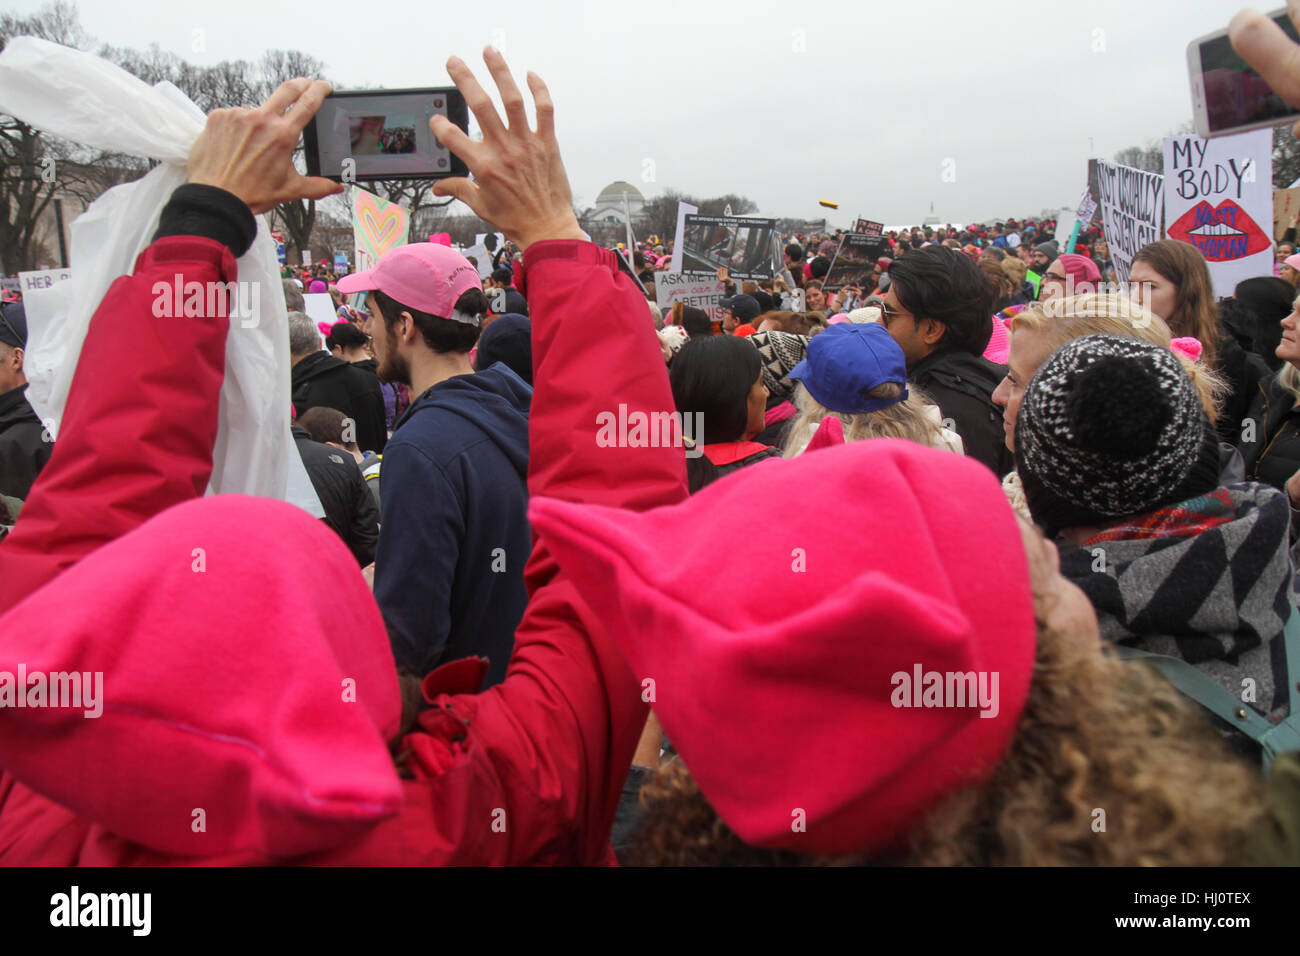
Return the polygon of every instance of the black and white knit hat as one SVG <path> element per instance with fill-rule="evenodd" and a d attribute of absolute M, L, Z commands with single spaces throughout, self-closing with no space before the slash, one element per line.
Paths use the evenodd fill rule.
<path fill-rule="evenodd" d="M 785 400 L 794 390 L 796 382 L 789 378 L 789 372 L 806 357 L 809 337 L 775 330 L 752 334 L 746 339 L 758 349 L 760 355 L 764 383 L 773 399 Z"/>
<path fill-rule="evenodd" d="M 1173 351 L 1135 338 L 1097 334 L 1074 339 L 1046 359 L 1025 390 L 1016 425 L 1017 467 L 1032 517 L 1050 536 L 1073 526 L 1093 526 L 1144 513 L 1208 492 L 1218 486 L 1219 454 L 1218 439 L 1187 372 Z"/>

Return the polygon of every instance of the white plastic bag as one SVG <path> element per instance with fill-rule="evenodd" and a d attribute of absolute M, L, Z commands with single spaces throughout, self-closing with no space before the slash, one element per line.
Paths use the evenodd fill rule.
<path fill-rule="evenodd" d="M 114 279 L 130 273 L 138 254 L 149 245 L 164 205 L 177 187 L 185 183 L 188 152 L 204 127 L 205 114 L 169 82 L 151 87 L 120 68 L 92 55 L 29 36 L 10 40 L 0 55 L 0 110 L 40 130 L 80 145 L 158 160 L 160 164 L 139 180 L 110 189 L 70 224 L 71 279 L 28 302 L 29 339 L 24 368 L 30 383 L 26 396 L 55 437 L 90 320 Z M 249 251 L 237 261 L 240 286 L 254 295 L 241 316 L 231 316 L 212 476 L 207 493 L 241 493 L 290 500 L 318 518 L 324 514 L 290 434 L 290 369 L 285 302 L 274 245 L 264 220 L 258 216 L 258 236 Z"/>

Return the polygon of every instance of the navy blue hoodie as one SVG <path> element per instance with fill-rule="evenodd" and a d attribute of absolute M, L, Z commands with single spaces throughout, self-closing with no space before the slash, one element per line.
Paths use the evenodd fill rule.
<path fill-rule="evenodd" d="M 487 687 L 504 680 L 515 633 L 527 601 L 522 572 L 531 546 L 527 519 L 528 415 L 533 389 L 501 362 L 476 373 L 456 376 L 435 385 L 415 400 L 398 422 L 384 450 L 380 533 L 375 562 L 374 595 L 387 623 L 398 668 L 421 677 L 442 663 L 475 654 L 490 658 Z"/>

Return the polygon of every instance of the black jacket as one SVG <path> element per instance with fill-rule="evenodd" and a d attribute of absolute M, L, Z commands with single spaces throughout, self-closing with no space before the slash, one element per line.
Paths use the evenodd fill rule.
<path fill-rule="evenodd" d="M 1300 413 L 1294 396 L 1282 386 L 1275 374 L 1257 385 L 1254 399 L 1243 423 L 1238 445 L 1245 460 L 1246 480 L 1262 482 L 1284 491 L 1286 482 L 1300 467 Z"/>
<path fill-rule="evenodd" d="M 1000 478 L 1014 469 L 1014 457 L 1005 444 L 1002 410 L 990 398 L 1006 373 L 1006 367 L 961 350 L 944 350 L 930 355 L 908 369 L 908 382 L 922 389 L 940 408 L 942 416 L 963 439 L 966 455 L 983 463 Z"/>
<path fill-rule="evenodd" d="M 1233 444 L 1240 444 L 1242 437 L 1241 426 L 1255 398 L 1260 392 L 1260 385 L 1267 382 L 1273 375 L 1262 357 L 1245 349 L 1228 329 L 1220 329 L 1216 370 L 1232 389 L 1231 393 L 1226 397 L 1216 427 L 1220 440 Z"/>
<path fill-rule="evenodd" d="M 292 400 L 297 416 L 314 407 L 327 407 L 337 409 L 356 423 L 356 441 L 362 451 L 382 451 L 387 438 L 383 397 L 376 375 L 321 350 L 301 360 L 293 368 L 291 374 Z"/>
<path fill-rule="evenodd" d="M 362 567 L 373 562 L 379 533 L 379 511 L 354 459 L 348 452 L 311 440 L 305 429 L 296 425 L 292 427 L 293 437 L 310 479 L 325 511 L 324 521 L 346 544 Z"/>
<path fill-rule="evenodd" d="M 54 442 L 44 440 L 43 426 L 25 397 L 26 384 L 0 395 L 0 493 L 21 500 L 26 499 L 32 485 L 51 455 Z"/>

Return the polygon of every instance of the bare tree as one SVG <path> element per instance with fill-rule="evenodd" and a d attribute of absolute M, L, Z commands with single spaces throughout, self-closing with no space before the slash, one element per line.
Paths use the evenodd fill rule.
<path fill-rule="evenodd" d="M 139 159 L 85 149 L 44 134 L 13 116 L 0 115 L 0 232 L 0 264 L 7 273 L 33 267 L 49 253 L 36 241 L 41 219 L 60 193 L 72 195 L 87 204 L 106 189 L 143 173 L 148 164 Z M 33 36 L 78 49 L 87 49 L 92 42 L 78 21 L 74 5 L 58 1 L 25 18 L 10 14 L 0 15 L 0 49 L 16 36 Z"/>

